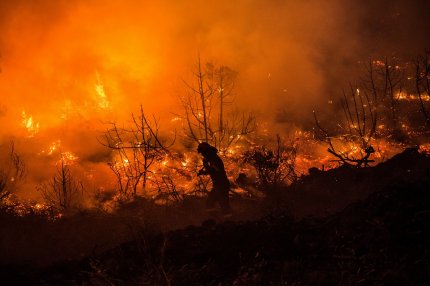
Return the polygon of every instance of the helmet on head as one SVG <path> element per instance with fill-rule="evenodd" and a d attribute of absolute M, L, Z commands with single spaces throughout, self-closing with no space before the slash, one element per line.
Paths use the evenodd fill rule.
<path fill-rule="evenodd" d="M 217 149 L 206 142 L 203 142 L 199 144 L 197 148 L 197 152 L 203 155 L 215 154 L 219 151 Z"/>

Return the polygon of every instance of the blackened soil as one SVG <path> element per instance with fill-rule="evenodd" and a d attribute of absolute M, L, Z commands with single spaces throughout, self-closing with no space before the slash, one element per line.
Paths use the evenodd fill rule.
<path fill-rule="evenodd" d="M 349 205 L 342 210 L 324 217 L 306 217 L 300 220 L 292 218 L 290 210 L 279 208 L 271 215 L 252 221 L 225 221 L 221 223 L 214 220 L 207 220 L 200 226 L 192 226 L 178 230 L 161 233 L 145 230 L 138 232 L 133 240 L 103 253 L 87 257 L 79 261 L 63 263 L 43 269 L 23 265 L 3 267 L 3 278 L 12 284 L 51 285 L 430 285 L 430 193 L 429 158 L 412 150 L 408 150 L 385 163 L 373 168 L 363 169 L 333 170 L 329 172 L 317 172 L 303 179 L 294 191 L 312 194 L 312 189 L 319 187 L 318 192 L 332 191 L 333 195 L 356 188 L 363 189 L 373 186 L 373 190 L 366 190 L 370 195 Z M 323 186 L 316 182 L 327 182 Z"/>

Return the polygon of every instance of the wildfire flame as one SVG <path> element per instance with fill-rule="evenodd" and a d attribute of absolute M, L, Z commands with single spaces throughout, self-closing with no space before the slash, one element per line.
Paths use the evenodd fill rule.
<path fill-rule="evenodd" d="M 430 145 L 428 142 L 427 144 L 423 144 L 419 146 L 419 152 L 422 153 L 429 155 L 430 155 Z"/>
<path fill-rule="evenodd" d="M 98 97 L 97 99 L 98 103 L 98 107 L 103 110 L 107 110 L 110 109 L 111 105 L 110 102 L 107 97 L 104 86 L 101 80 L 100 75 L 97 71 L 96 76 L 96 78 L 95 91 Z"/>
<path fill-rule="evenodd" d="M 59 162 L 61 162 L 65 165 L 72 165 L 79 159 L 76 155 L 69 151 L 66 151 L 61 153 L 61 158 Z"/>
<path fill-rule="evenodd" d="M 38 154 L 40 155 L 45 154 L 49 156 L 53 156 L 55 154 L 59 154 L 60 157 L 61 158 L 54 163 L 57 165 L 61 163 L 65 165 L 72 165 L 80 158 L 73 153 L 74 152 L 68 151 L 62 151 L 61 139 L 60 141 L 59 139 L 52 142 L 47 149 L 48 150 L 43 150 L 39 153 Z"/>
<path fill-rule="evenodd" d="M 59 149 L 61 145 L 61 140 L 56 140 L 58 141 L 54 141 L 49 147 L 48 155 L 52 155 L 55 151 Z"/>
<path fill-rule="evenodd" d="M 415 94 L 409 94 L 405 92 L 398 92 L 396 95 L 396 96 L 398 99 L 399 100 L 412 102 L 410 101 L 417 101 L 419 100 L 419 96 Z M 426 101 L 426 102 L 430 101 L 430 95 L 426 94 L 422 94 L 421 96 L 421 100 Z"/>
<path fill-rule="evenodd" d="M 27 129 L 28 133 L 29 133 L 29 137 L 34 137 L 39 131 L 39 123 L 34 121 L 32 116 L 27 114 L 25 111 L 22 111 L 22 126 Z"/>

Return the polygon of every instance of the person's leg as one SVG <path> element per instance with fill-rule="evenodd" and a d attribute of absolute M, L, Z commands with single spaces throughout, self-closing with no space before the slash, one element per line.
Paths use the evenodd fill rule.
<path fill-rule="evenodd" d="M 224 192 L 220 193 L 219 202 L 222 210 L 224 214 L 231 214 L 231 207 L 229 201 L 229 195 L 228 191 L 230 190 L 224 190 L 222 191 Z"/>
<path fill-rule="evenodd" d="M 216 209 L 215 206 L 216 200 L 217 202 L 216 193 L 214 189 L 212 189 L 209 193 L 206 202 L 206 210 L 208 211 L 212 211 Z"/>

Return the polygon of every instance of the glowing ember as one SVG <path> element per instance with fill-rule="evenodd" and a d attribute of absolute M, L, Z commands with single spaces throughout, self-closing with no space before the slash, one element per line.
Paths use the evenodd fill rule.
<path fill-rule="evenodd" d="M 61 144 L 61 141 L 59 140 L 55 141 L 49 146 L 49 148 L 48 155 L 51 155 L 60 148 Z"/>
<path fill-rule="evenodd" d="M 58 162 L 63 162 L 64 165 L 72 165 L 79 159 L 76 155 L 69 151 L 66 151 L 61 153 L 61 160 Z"/>
<path fill-rule="evenodd" d="M 398 99 L 399 100 L 412 102 L 413 101 L 419 101 L 420 99 L 418 95 L 414 94 L 409 94 L 405 92 L 398 92 L 396 95 Z M 426 94 L 422 94 L 421 96 L 421 100 L 427 102 L 429 102 L 430 100 L 430 95 Z"/>
<path fill-rule="evenodd" d="M 384 62 L 380 60 L 375 60 L 372 62 L 375 66 L 380 67 L 385 67 L 385 62 Z"/>
<path fill-rule="evenodd" d="M 425 154 L 430 155 L 430 143 L 426 143 L 428 144 L 423 144 L 419 146 L 419 152 Z"/>
<path fill-rule="evenodd" d="M 179 121 L 182 119 L 178 116 L 177 116 L 172 119 L 170 120 L 173 122 Z"/>
<path fill-rule="evenodd" d="M 181 162 L 182 166 L 185 167 L 188 165 L 189 161 L 189 159 L 185 159 L 185 160 Z"/>
<path fill-rule="evenodd" d="M 168 161 L 169 163 L 168 159 L 166 159 L 162 161 L 161 164 L 161 165 L 165 167 L 166 165 L 167 167 Z"/>
<path fill-rule="evenodd" d="M 43 209 L 44 207 L 45 206 L 39 203 L 38 203 L 34 205 L 34 209 L 39 210 Z"/>

